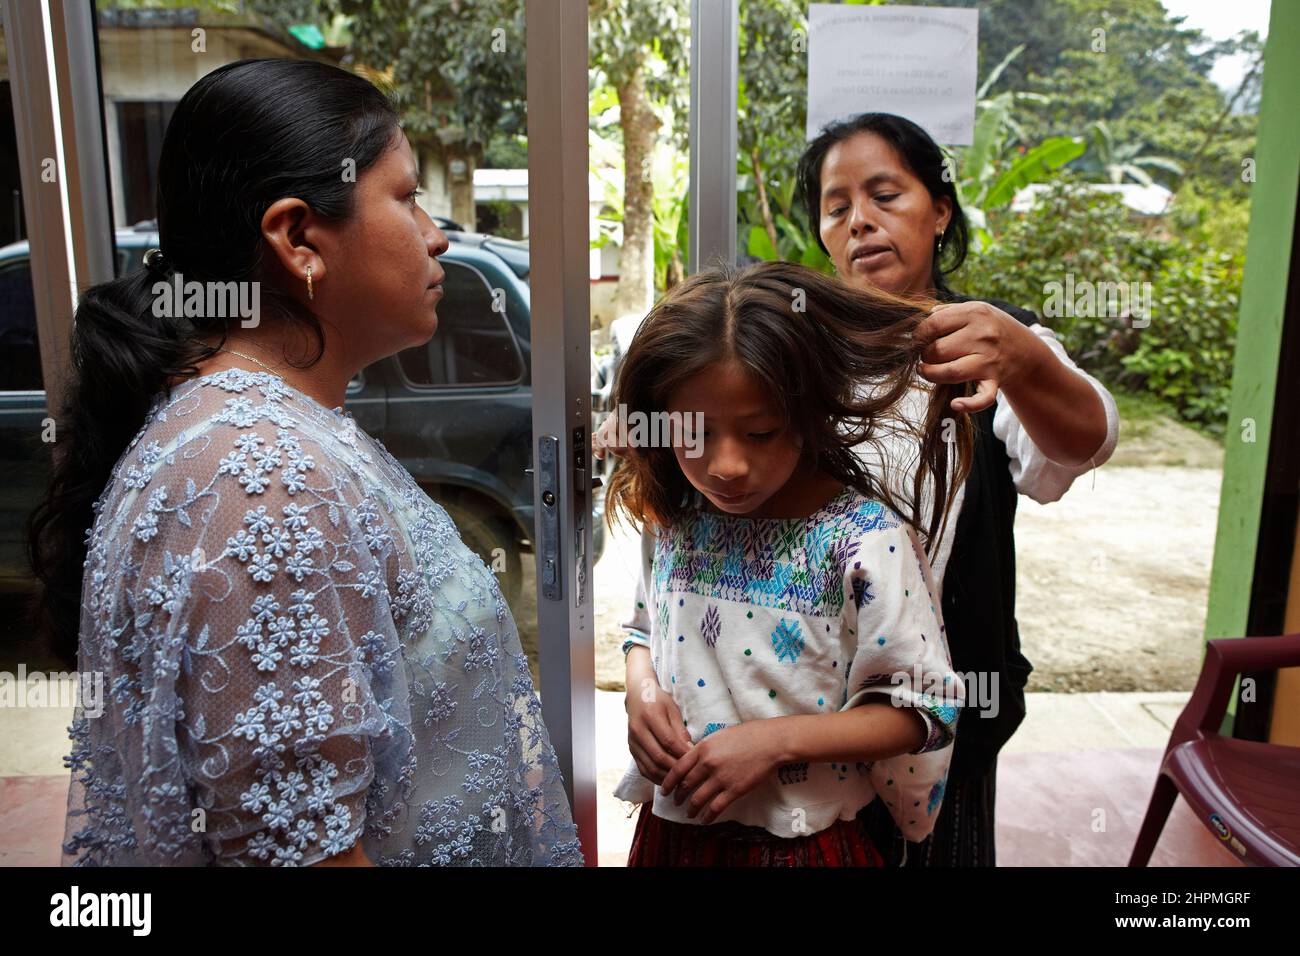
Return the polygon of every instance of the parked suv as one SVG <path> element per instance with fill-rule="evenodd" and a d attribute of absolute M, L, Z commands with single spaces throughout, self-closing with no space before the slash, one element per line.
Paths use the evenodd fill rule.
<path fill-rule="evenodd" d="M 450 249 L 439 259 L 446 271 L 437 333 L 426 345 L 408 349 L 368 366 L 348 386 L 346 404 L 360 427 L 379 439 L 430 495 L 447 509 L 468 545 L 498 572 L 503 592 L 512 603 L 520 596 L 524 575 L 519 553 L 531 549 L 534 509 L 532 475 L 532 415 L 529 262 L 527 244 L 474 233 L 449 231 Z M 41 445 L 43 422 L 47 415 L 38 350 L 28 245 L 22 241 L 0 249 L 0 464 L 8 476 L 0 485 L 0 590 L 23 590 L 31 585 L 22 532 L 27 514 L 48 482 L 49 451 Z M 159 242 L 152 222 L 116 234 L 119 273 L 139 267 L 145 251 Z M 598 559 L 604 547 L 603 490 L 595 490 L 594 557 Z M 593 361 L 593 408 L 601 401 L 604 377 Z"/>

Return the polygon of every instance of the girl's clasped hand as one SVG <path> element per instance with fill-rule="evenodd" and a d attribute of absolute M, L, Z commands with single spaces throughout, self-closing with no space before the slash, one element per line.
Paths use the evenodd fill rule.
<path fill-rule="evenodd" d="M 633 687 L 632 674 L 653 673 L 646 650 L 633 648 L 629 653 L 627 704 L 630 749 L 642 774 L 659 786 L 665 796 L 672 796 L 677 806 L 689 801 L 688 815 L 708 825 L 734 801 L 753 790 L 781 761 L 776 747 L 777 739 L 766 721 L 753 721 L 719 730 L 697 744 L 692 743 L 673 698 L 652 676 L 641 676 Z"/>

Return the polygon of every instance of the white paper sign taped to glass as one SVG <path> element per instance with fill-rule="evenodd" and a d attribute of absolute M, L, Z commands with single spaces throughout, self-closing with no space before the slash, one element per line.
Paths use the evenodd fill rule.
<path fill-rule="evenodd" d="M 826 124 L 868 112 L 887 112 L 902 115 L 922 126 L 939 144 L 970 145 L 973 133 L 977 68 L 978 10 L 901 6 L 851 6 L 818 3 L 809 5 L 807 138 L 814 138 Z"/>

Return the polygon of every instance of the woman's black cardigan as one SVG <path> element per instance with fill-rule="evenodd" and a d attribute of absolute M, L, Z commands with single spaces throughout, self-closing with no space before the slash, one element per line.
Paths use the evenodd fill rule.
<path fill-rule="evenodd" d="M 971 416 L 975 427 L 974 454 L 942 587 L 942 610 L 954 670 L 967 678 L 968 702 L 959 719 L 949 777 L 953 783 L 984 775 L 994 764 L 998 753 L 1025 717 L 1024 688 L 1033 667 L 1021 652 L 1015 612 L 1016 562 L 1013 531 L 1018 495 L 1010 474 L 1006 446 L 993 434 L 994 405 Z M 1007 312 L 1027 327 L 1039 321 L 1033 313 L 993 299 L 981 299 Z M 970 699 L 983 687 L 989 688 L 996 684 L 996 717 L 989 701 Z M 944 301 L 973 301 L 967 297 L 945 293 Z"/>

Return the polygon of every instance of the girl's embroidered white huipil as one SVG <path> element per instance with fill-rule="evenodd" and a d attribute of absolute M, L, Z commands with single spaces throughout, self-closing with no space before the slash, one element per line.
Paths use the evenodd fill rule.
<path fill-rule="evenodd" d="M 717 818 L 760 827 L 785 838 L 811 834 L 854 815 L 879 794 L 909 840 L 921 840 L 931 831 L 942 797 L 964 685 L 952 669 L 930 572 L 913 530 L 884 505 L 849 488 L 805 519 L 758 519 L 697 511 L 665 532 L 642 534 L 642 573 L 634 616 L 624 626 L 631 641 L 648 646 L 659 684 L 672 693 L 693 742 L 740 722 L 800 714 L 830 714 L 875 698 L 918 709 L 930 731 L 919 751 L 873 762 L 799 762 L 778 767 L 763 784 L 735 802 Z M 638 772 L 634 762 L 614 793 L 637 804 L 652 800 L 655 815 L 682 823 L 698 823 Z"/>
<path fill-rule="evenodd" d="M 370 861 L 383 865 L 582 864 L 575 828 L 515 624 L 493 575 L 462 542 L 448 515 L 383 448 L 340 409 L 329 410 L 271 374 L 231 369 L 185 382 L 157 399 L 96 504 L 85 566 L 79 661 L 81 674 L 103 675 L 102 715 L 86 700 L 75 712 L 64 863 L 84 865 L 312 864 L 361 842 Z"/>

